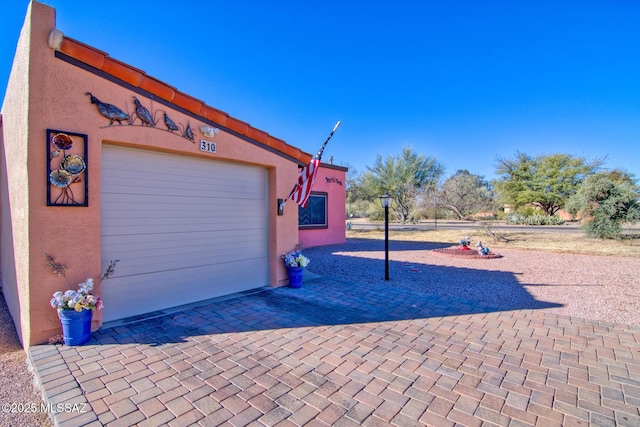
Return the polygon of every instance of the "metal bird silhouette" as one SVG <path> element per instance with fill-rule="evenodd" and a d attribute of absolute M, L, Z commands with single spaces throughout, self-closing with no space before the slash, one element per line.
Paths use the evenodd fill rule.
<path fill-rule="evenodd" d="M 185 137 L 193 142 L 196 142 L 194 141 L 195 137 L 194 134 L 190 125 L 190 123 L 188 123 L 184 131 L 183 136 Z"/>
<path fill-rule="evenodd" d="M 96 104 L 99 111 L 102 115 L 110 120 L 109 126 L 112 126 L 114 121 L 117 121 L 119 125 L 122 125 L 121 120 L 129 120 L 130 116 L 120 109 L 114 105 L 102 102 L 94 96 L 89 92 L 87 92 L 84 94 L 90 96 L 91 104 Z"/>
<path fill-rule="evenodd" d="M 172 132 L 179 129 L 178 127 L 172 119 L 171 120 L 165 111 L 164 113 L 164 121 L 165 125 L 170 132 Z"/>
<path fill-rule="evenodd" d="M 143 106 L 135 96 L 133 96 L 134 102 L 136 107 L 135 112 L 136 116 L 142 121 L 143 126 L 155 127 L 156 124 L 151 114 L 148 109 Z"/>

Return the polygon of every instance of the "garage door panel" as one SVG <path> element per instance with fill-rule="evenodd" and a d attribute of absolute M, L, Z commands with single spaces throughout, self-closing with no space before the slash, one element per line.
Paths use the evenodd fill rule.
<path fill-rule="evenodd" d="M 102 157 L 101 208 L 101 234 L 102 262 L 105 267 L 111 259 L 119 259 L 115 274 L 101 286 L 105 306 L 103 317 L 105 321 L 126 317 L 262 286 L 268 284 L 266 173 L 265 168 L 104 145 Z"/>
<path fill-rule="evenodd" d="M 118 273 L 124 275 L 137 274 L 141 272 L 152 272 L 157 268 L 157 264 L 163 264 L 162 269 L 169 268 L 181 268 L 187 266 L 232 262 L 237 259 L 254 259 L 265 258 L 263 252 L 255 249 L 249 251 L 246 247 L 242 247 L 238 244 L 234 245 L 227 243 L 225 251 L 215 253 L 209 249 L 207 245 L 197 245 L 191 250 L 184 249 L 147 247 L 139 249 L 142 245 L 138 245 L 130 249 L 120 250 L 119 253 L 123 261 L 118 264 Z"/>
<path fill-rule="evenodd" d="M 187 180 L 195 181 L 203 179 L 208 179 L 212 177 L 227 177 L 242 178 L 253 172 L 237 169 L 235 164 L 227 162 L 219 165 L 214 172 L 210 171 L 208 166 L 204 163 L 198 164 L 193 163 L 193 158 L 185 156 L 177 157 L 173 161 L 165 163 L 159 167 L 157 163 L 139 163 L 140 157 L 134 154 L 129 159 L 130 152 L 126 153 L 124 151 L 110 156 L 111 162 L 110 169 L 114 171 L 112 178 L 125 177 L 134 179 L 140 174 L 145 179 L 152 179 L 160 181 L 170 181 L 181 182 Z M 253 171 L 254 176 L 259 174 L 260 167 Z M 126 147 L 122 150 L 128 150 Z M 119 147 L 113 147 L 119 149 Z"/>
<path fill-rule="evenodd" d="M 120 274 L 113 278 L 130 278 L 137 282 L 136 276 L 154 274 L 162 272 L 171 272 L 180 271 L 183 276 L 181 283 L 186 283 L 188 280 L 189 269 L 208 268 L 214 271 L 231 263 L 236 263 L 237 258 L 229 255 L 214 258 L 209 256 L 199 255 L 194 256 L 179 256 L 173 257 L 167 256 L 163 256 L 135 258 L 128 259 L 127 262 L 117 264 Z M 259 264 L 265 261 L 264 257 L 258 256 L 255 258 L 243 258 L 243 260 L 253 264 Z M 254 282 L 249 289 L 257 287 Z M 174 262 L 178 260 L 182 260 L 179 265 Z M 263 282 L 258 286 L 264 286 Z M 238 292 L 237 289 L 232 292 Z"/>
<path fill-rule="evenodd" d="M 177 197 L 183 196 L 187 191 L 191 195 L 205 198 L 210 197 L 219 199 L 234 198 L 238 199 L 255 197 L 258 195 L 255 190 L 240 183 L 232 181 L 212 180 L 190 183 L 184 182 L 180 183 L 170 182 L 146 181 L 139 178 L 135 180 L 135 186 L 131 185 L 134 180 L 113 180 L 106 184 L 122 187 L 121 191 L 115 194 L 124 194 L 143 195 L 150 194 Z M 218 186 L 216 196 L 212 196 L 210 190 L 206 187 Z"/>
<path fill-rule="evenodd" d="M 262 191 L 251 184 L 253 180 L 259 179 L 264 170 L 250 171 L 246 174 L 237 172 L 231 167 L 225 165 L 214 172 L 199 167 L 187 168 L 177 171 L 174 167 L 170 171 L 153 169 L 150 173 L 140 169 L 125 171 L 121 169 L 113 170 L 115 174 L 106 178 L 105 183 L 108 187 L 117 188 L 117 194 L 152 194 L 172 196 L 178 196 L 187 193 L 200 197 L 213 197 L 210 188 L 216 187 L 215 197 L 253 198 L 260 195 Z"/>
<path fill-rule="evenodd" d="M 147 221 L 165 221 L 169 219 L 179 220 L 188 218 L 193 221 L 198 221 L 203 223 L 220 220 L 242 223 L 249 221 L 259 224 L 265 224 L 265 218 L 255 218 L 255 210 L 264 211 L 263 201 L 246 201 L 230 199 L 219 202 L 232 204 L 234 206 L 223 206 L 207 203 L 184 203 L 180 200 L 152 203 L 146 202 L 147 198 L 140 198 L 138 202 L 130 201 L 123 201 L 117 202 L 118 209 L 103 209 L 106 220 L 136 219 Z"/>
<path fill-rule="evenodd" d="M 198 266 L 231 263 L 239 259 L 253 259 L 258 264 L 263 264 L 266 260 L 264 252 L 258 249 L 249 247 L 238 242 L 229 242 L 221 244 L 221 250 L 215 251 L 211 250 L 210 245 L 195 245 L 191 248 L 155 247 L 151 245 L 138 245 L 134 248 L 129 247 L 125 250 L 120 250 L 121 260 L 118 264 L 117 276 L 122 276 L 153 272 L 158 270 L 175 269 Z"/>
<path fill-rule="evenodd" d="M 206 213 L 199 215 L 188 214 L 178 217 L 167 216 L 162 218 L 162 213 L 157 213 L 148 216 L 140 214 L 130 217 L 118 215 L 114 218 L 105 218 L 104 227 L 117 226 L 125 219 L 128 227 L 139 227 L 140 232 L 135 234 L 145 234 L 144 227 L 163 227 L 172 226 L 171 232 L 183 232 L 195 226 L 200 230 L 204 231 L 211 230 L 219 230 L 221 224 L 226 225 L 223 229 L 231 227 L 243 229 L 248 228 L 264 228 L 265 222 L 253 219 L 250 213 L 240 214 L 231 222 L 222 215 L 206 215 Z"/>
<path fill-rule="evenodd" d="M 137 234 L 141 235 L 148 234 L 167 234 L 169 239 L 172 234 L 176 234 L 209 231 L 220 231 L 229 230 L 239 232 L 247 231 L 247 228 L 241 225 L 237 225 L 234 227 L 220 223 L 211 222 L 206 225 L 206 229 L 202 224 L 183 222 L 172 226 L 173 230 L 167 233 L 167 228 L 171 224 L 156 224 L 128 225 L 120 225 L 118 233 L 123 234 Z M 248 231 L 261 230 L 261 228 L 255 226 L 248 229 Z M 105 226 L 108 224 L 117 225 L 117 222 L 113 222 L 105 221 Z"/>
<path fill-rule="evenodd" d="M 250 261 L 213 266 L 205 266 L 182 270 L 164 271 L 132 277 L 114 277 L 103 282 L 102 287 L 104 298 L 105 310 L 104 314 L 110 317 L 104 321 L 117 319 L 164 309 L 236 292 L 238 286 L 248 289 L 255 287 L 255 283 L 263 279 Z M 135 280 L 136 293 L 145 296 L 132 298 L 131 282 Z M 229 280 L 219 280 L 218 277 L 225 277 Z M 166 301 L 172 301 L 172 305 L 167 305 Z"/>
<path fill-rule="evenodd" d="M 191 220 L 187 218 L 179 219 L 167 219 L 160 221 L 148 221 L 138 218 L 131 218 L 127 224 L 123 224 L 117 220 L 107 220 L 103 223 L 105 227 L 119 227 L 112 233 L 138 234 L 142 235 L 151 233 L 168 234 L 199 232 L 221 232 L 227 230 L 232 230 L 236 232 L 250 231 L 258 229 L 264 229 L 264 223 L 250 223 L 248 218 L 246 223 L 235 222 L 230 224 L 219 218 L 212 219 L 207 221 Z"/>
<path fill-rule="evenodd" d="M 214 232 L 177 233 L 170 236 L 166 236 L 161 234 L 150 234 L 144 235 L 126 234 L 107 236 L 103 236 L 102 241 L 102 248 L 117 250 L 138 251 L 157 249 L 165 251 L 170 249 L 175 251 L 179 248 L 202 247 L 210 248 L 212 240 L 218 243 L 216 247 L 220 250 L 227 250 L 235 248 L 247 250 L 251 243 L 259 239 L 266 243 L 266 237 L 256 235 L 260 229 L 256 228 L 255 230 L 225 230 Z"/>
<path fill-rule="evenodd" d="M 264 256 L 264 251 L 257 247 L 266 243 L 266 241 L 258 242 L 252 240 L 242 239 L 244 240 L 224 241 L 221 240 L 218 247 L 214 248 L 211 247 L 211 242 L 194 242 L 194 244 L 189 246 L 178 245 L 170 246 L 165 243 L 160 245 L 146 242 L 136 242 L 135 244 L 124 246 L 118 245 L 104 246 L 106 250 L 119 251 L 122 256 L 122 260 L 147 259 L 162 257 L 167 263 L 180 265 L 182 262 L 181 258 L 185 259 L 206 257 L 211 258 L 215 258 L 218 262 L 225 257 L 234 257 L 241 260 L 243 257 L 252 258 L 260 256 Z"/>
<path fill-rule="evenodd" d="M 187 214 L 191 208 L 201 208 L 204 212 L 221 213 L 227 213 L 244 214 L 245 210 L 258 208 L 263 209 L 260 202 L 255 199 L 245 199 L 229 197 L 228 198 L 182 197 L 160 198 L 156 196 L 133 194 L 121 194 L 119 195 L 105 195 L 102 201 L 107 203 L 104 209 L 106 211 L 113 211 L 113 215 L 117 215 L 121 209 L 121 205 L 127 206 L 127 211 L 132 210 L 143 212 L 155 213 L 159 210 L 170 212 L 180 211 Z M 124 211 L 120 215 L 127 215 Z"/>

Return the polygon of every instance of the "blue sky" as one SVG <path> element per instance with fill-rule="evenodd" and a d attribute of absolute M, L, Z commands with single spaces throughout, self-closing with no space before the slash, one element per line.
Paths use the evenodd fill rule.
<path fill-rule="evenodd" d="M 406 145 L 443 163 L 448 177 L 460 168 L 495 179 L 496 157 L 512 157 L 517 150 L 531 155 L 565 153 L 592 158 L 607 157 L 606 168 L 623 168 L 640 179 L 640 2 L 635 0 L 601 1 L 333 1 L 311 2 L 291 1 L 143 1 L 116 4 L 99 1 L 44 0 L 57 10 L 57 27 L 68 36 L 95 47 L 231 115 L 313 154 L 339 119 L 343 122 L 322 157 L 361 171 L 374 164 L 377 155 L 396 155 Z M 3 95 L 28 1 L 14 0 L 3 4 L 0 19 L 0 86 Z"/>

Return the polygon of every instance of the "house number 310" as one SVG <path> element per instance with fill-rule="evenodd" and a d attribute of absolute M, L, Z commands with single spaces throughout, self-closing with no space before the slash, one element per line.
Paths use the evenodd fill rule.
<path fill-rule="evenodd" d="M 200 150 L 205 152 L 216 153 L 216 144 L 217 143 L 208 141 L 202 140 L 200 142 Z"/>

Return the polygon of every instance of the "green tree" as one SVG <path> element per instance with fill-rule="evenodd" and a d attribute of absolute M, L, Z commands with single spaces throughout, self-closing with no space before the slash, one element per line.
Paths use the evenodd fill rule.
<path fill-rule="evenodd" d="M 639 192 L 631 175 L 618 171 L 596 173 L 586 178 L 575 195 L 570 200 L 567 206 L 569 211 L 574 215 L 579 213 L 582 218 L 582 227 L 587 236 L 608 239 L 620 238 L 623 223 L 635 223 L 640 221 L 640 206 L 638 202 Z"/>
<path fill-rule="evenodd" d="M 517 152 L 514 158 L 497 158 L 496 174 L 501 177 L 493 184 L 502 202 L 516 208 L 529 204 L 539 207 L 548 215 L 552 215 L 564 207 L 569 198 L 575 194 L 583 180 L 588 176 L 596 172 L 603 165 L 603 160 L 599 159 L 589 162 L 585 158 L 566 154 L 555 154 L 533 157 L 523 153 Z"/>
<path fill-rule="evenodd" d="M 346 178 L 346 191 L 347 213 L 347 217 L 358 217 L 366 214 L 373 199 L 377 197 L 374 190 L 371 186 L 370 181 L 366 179 L 366 174 L 350 168 Z"/>
<path fill-rule="evenodd" d="M 452 210 L 460 219 L 464 219 L 473 214 L 489 210 L 493 210 L 495 206 L 493 190 L 483 176 L 472 174 L 466 170 L 458 170 L 455 174 L 446 180 L 443 184 L 439 199 L 440 205 Z"/>
<path fill-rule="evenodd" d="M 409 219 L 419 194 L 426 190 L 435 188 L 445 169 L 435 158 L 418 154 L 409 147 L 403 147 L 400 155 L 396 156 L 389 155 L 384 160 L 379 153 L 373 167 L 368 167 L 364 179 L 378 197 L 388 191 L 394 198 L 392 209 L 404 223 Z"/>

